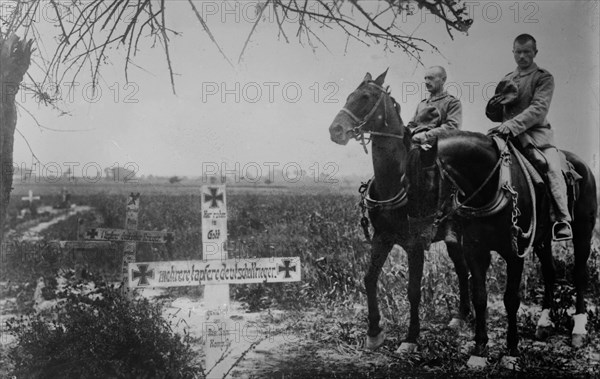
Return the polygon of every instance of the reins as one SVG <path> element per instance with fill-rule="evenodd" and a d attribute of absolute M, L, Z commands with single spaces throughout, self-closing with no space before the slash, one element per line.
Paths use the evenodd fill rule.
<path fill-rule="evenodd" d="M 439 214 L 434 221 L 434 225 L 437 226 L 448 218 L 452 216 L 478 195 L 494 176 L 499 169 L 502 163 L 510 161 L 510 153 L 508 150 L 508 143 L 501 153 L 499 158 L 495 165 L 483 182 L 466 200 L 459 202 L 446 214 L 444 214 L 442 209 L 438 209 Z M 436 160 L 436 164 L 440 170 L 442 179 L 447 178 L 457 190 L 464 194 L 464 192 L 444 167 L 443 161 L 438 157 Z M 505 142 L 509 141 L 507 135 Z"/>
<path fill-rule="evenodd" d="M 368 85 L 372 85 L 381 91 L 381 94 L 372 108 L 363 119 L 358 118 L 354 113 L 345 107 L 340 110 L 350 116 L 353 121 L 357 124 L 352 130 L 354 138 L 363 146 L 365 153 L 369 154 L 366 145 L 370 143 L 373 136 L 389 137 L 391 138 L 404 139 L 403 135 L 366 130 L 363 128 L 371 119 L 374 116 L 382 101 L 384 105 L 384 117 L 383 121 L 386 127 L 388 126 L 387 119 L 387 106 L 385 101 L 383 101 L 385 95 L 389 94 L 388 90 L 377 84 L 373 82 L 368 82 Z M 367 133 L 371 135 L 365 139 L 365 135 Z"/>
<path fill-rule="evenodd" d="M 405 176 L 403 175 L 401 179 L 401 187 L 398 193 L 392 198 L 385 200 L 376 200 L 370 197 L 370 189 L 375 178 L 371 179 L 359 187 L 360 198 L 359 205 L 362 215 L 360 223 L 367 241 L 371 242 L 369 227 L 370 223 L 366 212 L 373 209 L 390 210 L 397 209 L 406 205 L 407 201 L 407 191 L 405 187 Z M 345 107 L 341 110 L 349 116 L 357 125 L 352 129 L 354 138 L 363 146 L 365 153 L 369 154 L 366 146 L 370 143 L 373 136 L 393 138 L 404 140 L 404 135 L 366 130 L 363 128 L 372 119 L 382 102 L 384 106 L 383 121 L 386 127 L 388 127 L 387 116 L 387 106 L 384 100 L 385 95 L 389 95 L 389 85 L 387 89 L 373 82 L 367 82 L 371 85 L 380 90 L 381 94 L 369 112 L 361 119 L 356 116 L 353 112 Z M 369 138 L 365 138 L 366 133 L 370 134 Z"/>

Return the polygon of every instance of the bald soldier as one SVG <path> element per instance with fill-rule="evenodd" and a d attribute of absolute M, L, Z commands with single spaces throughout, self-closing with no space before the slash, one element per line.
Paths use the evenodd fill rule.
<path fill-rule="evenodd" d="M 442 66 L 432 66 L 426 71 L 424 79 L 426 87 L 430 94 L 429 98 L 422 100 L 418 105 L 413 120 L 407 124 L 413 135 L 412 139 L 414 143 L 424 144 L 431 138 L 445 131 L 460 129 L 462 124 L 462 106 L 460 100 L 449 94 L 443 89 L 447 78 L 446 71 Z"/>
<path fill-rule="evenodd" d="M 422 100 L 418 105 L 412 121 L 407 125 L 412 134 L 412 143 L 425 147 L 429 141 L 443 132 L 460 129 L 462 125 L 462 106 L 460 100 L 449 94 L 443 89 L 447 78 L 446 71 L 442 66 L 432 66 L 426 71 L 424 79 L 426 87 L 430 94 L 429 98 Z M 455 229 L 455 225 L 453 220 L 449 218 L 439 226 L 436 236 L 434 236 L 433 241 L 443 240 L 447 243 L 458 243 L 458 238 Z"/>
<path fill-rule="evenodd" d="M 568 208 L 567 191 L 565 180 L 563 176 L 559 152 L 554 145 L 553 131 L 546 117 L 549 109 L 554 89 L 554 80 L 552 75 L 547 71 L 537 66 L 534 61 L 538 51 L 535 38 L 528 34 L 521 34 L 513 42 L 513 53 L 517 68 L 512 72 L 506 75 L 497 86 L 495 95 L 490 99 L 486 108 L 486 115 L 491 120 L 502 124 L 489 130 L 488 134 L 497 134 L 511 137 L 516 146 L 521 150 L 536 167 L 544 172 L 552 195 L 554 199 L 554 212 L 553 239 L 558 241 L 572 239 L 572 231 L 570 225 L 571 219 Z"/>

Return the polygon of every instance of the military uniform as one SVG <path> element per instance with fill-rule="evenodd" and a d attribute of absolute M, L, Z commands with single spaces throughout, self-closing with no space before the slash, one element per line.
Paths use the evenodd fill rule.
<path fill-rule="evenodd" d="M 422 100 L 418 105 L 412 121 L 407 125 L 413 136 L 414 143 L 417 135 L 417 143 L 419 144 L 446 131 L 457 130 L 461 128 L 462 124 L 462 105 L 460 100 L 444 91 L 439 94 L 431 96 L 427 99 Z M 452 218 L 448 218 L 439 227 L 435 236 L 433 237 L 432 242 L 444 240 L 446 244 L 454 244 L 458 243 L 458 237 L 455 231 L 456 227 Z M 419 140 L 418 135 L 423 135 L 425 139 Z"/>
<path fill-rule="evenodd" d="M 439 94 L 428 98 L 421 101 L 418 105 L 413 119 L 408 126 L 412 133 L 424 131 L 428 131 L 428 136 L 434 136 L 444 131 L 460 129 L 462 124 L 462 106 L 460 100 L 444 91 Z"/>
<path fill-rule="evenodd" d="M 546 116 L 551 102 L 554 89 L 554 80 L 552 74 L 533 63 L 527 70 L 521 71 L 517 69 L 504 77 L 497 87 L 495 96 L 506 96 L 513 88 L 517 91 L 511 95 L 509 101 L 494 105 L 489 103 L 486 108 L 486 114 L 493 122 L 501 122 L 519 142 L 524 153 L 539 167 L 546 167 L 548 183 L 555 200 L 555 220 L 571 222 L 568 208 L 566 194 L 566 185 L 562 172 L 561 163 L 559 153 L 554 144 L 553 132 Z"/>

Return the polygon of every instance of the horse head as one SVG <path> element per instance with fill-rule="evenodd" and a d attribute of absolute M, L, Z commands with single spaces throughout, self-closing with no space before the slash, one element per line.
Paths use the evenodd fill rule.
<path fill-rule="evenodd" d="M 346 145 L 351 138 L 357 139 L 365 146 L 371 139 L 365 140 L 365 133 L 375 136 L 404 139 L 405 128 L 399 114 L 400 108 L 390 95 L 387 89 L 383 87 L 387 70 L 373 80 L 370 73 L 367 73 L 357 89 L 348 96 L 346 103 L 336 116 L 329 128 L 331 140 L 339 145 Z"/>

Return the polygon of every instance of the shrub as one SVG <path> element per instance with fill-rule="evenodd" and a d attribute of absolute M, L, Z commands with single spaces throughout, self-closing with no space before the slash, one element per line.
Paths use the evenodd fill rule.
<path fill-rule="evenodd" d="M 160 305 L 151 303 L 146 299 L 128 300 L 116 289 L 103 285 L 96 290 L 84 295 L 72 285 L 58 296 L 66 299 L 57 307 L 53 308 L 50 313 L 31 314 L 8 322 L 8 330 L 16 336 L 16 342 L 9 352 L 9 358 L 13 364 L 12 373 L 15 377 L 43 378 L 190 378 L 199 376 L 201 369 L 197 363 L 187 335 L 182 338 L 172 331 L 171 322 L 162 318 Z"/>

